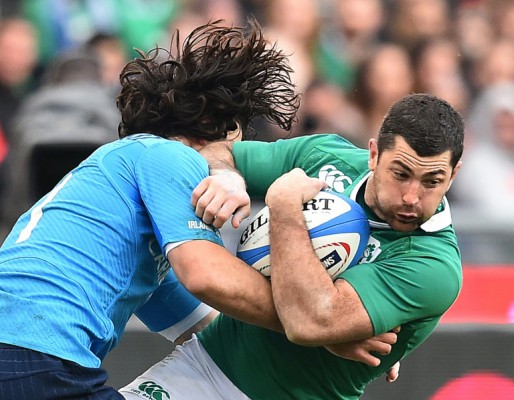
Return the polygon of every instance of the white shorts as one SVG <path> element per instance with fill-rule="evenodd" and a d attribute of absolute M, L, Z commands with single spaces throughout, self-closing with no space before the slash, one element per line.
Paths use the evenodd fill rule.
<path fill-rule="evenodd" d="M 127 399 L 139 400 L 143 399 L 202 400 L 251 400 L 240 391 L 223 373 L 216 365 L 202 346 L 194 334 L 193 338 L 187 341 L 182 345 L 175 348 L 173 352 L 119 391 Z"/>

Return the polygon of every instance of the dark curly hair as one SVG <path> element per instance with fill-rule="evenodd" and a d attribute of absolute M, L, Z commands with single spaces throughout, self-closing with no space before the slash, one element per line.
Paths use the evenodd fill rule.
<path fill-rule="evenodd" d="M 121 122 L 118 129 L 120 138 L 137 133 L 150 133 L 164 137 L 182 136 L 213 141 L 226 138 L 228 133 L 239 126 L 245 134 L 253 118 L 260 117 L 287 130 L 291 130 L 300 101 L 290 77 L 292 71 L 285 55 L 263 37 L 261 27 L 254 18 L 249 18 L 249 28 L 221 26 L 221 19 L 198 27 L 180 44 L 178 31 L 174 34 L 170 51 L 157 47 L 151 50 L 148 54 L 138 51 L 139 56 L 126 65 L 120 74 L 121 90 L 115 101 L 121 113 Z"/>

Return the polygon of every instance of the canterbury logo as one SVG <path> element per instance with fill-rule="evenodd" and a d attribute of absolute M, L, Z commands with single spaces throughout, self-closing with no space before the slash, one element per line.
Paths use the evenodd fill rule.
<path fill-rule="evenodd" d="M 335 192 L 342 193 L 353 182 L 351 178 L 347 176 L 342 172 L 338 170 L 335 166 L 331 165 L 325 165 L 320 169 L 318 177 L 326 182 L 330 188 L 332 188 Z"/>
<path fill-rule="evenodd" d="M 168 392 L 167 392 L 159 385 L 152 381 L 146 381 L 144 382 L 138 386 L 138 389 L 144 392 L 149 395 L 151 399 L 160 400 L 166 399 L 170 399 L 171 398 Z"/>

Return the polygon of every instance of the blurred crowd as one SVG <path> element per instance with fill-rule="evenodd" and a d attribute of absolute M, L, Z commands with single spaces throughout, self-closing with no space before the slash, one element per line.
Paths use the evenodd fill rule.
<path fill-rule="evenodd" d="M 211 20 L 224 19 L 228 24 L 243 25 L 250 14 L 256 16 L 271 41 L 289 55 L 294 81 L 302 97 L 298 120 L 291 132 L 284 132 L 259 121 L 254 128 L 256 139 L 271 141 L 279 138 L 318 133 L 338 133 L 364 148 L 370 138 L 375 136 L 383 118 L 391 104 L 408 93 L 425 92 L 444 98 L 462 113 L 467 125 L 464 165 L 450 193 L 453 207 L 463 222 L 508 224 L 514 220 L 514 7 L 513 0 L 12 0 L 0 3 L 0 148 L 2 223 L 9 228 L 13 217 L 28 207 L 34 199 L 54 184 L 53 179 L 98 145 L 117 137 L 118 116 L 114 101 L 118 88 L 118 75 L 124 64 L 136 55 L 135 49 L 148 50 L 157 45 L 169 49 L 172 36 L 178 29 L 182 38 L 197 26 Z"/>

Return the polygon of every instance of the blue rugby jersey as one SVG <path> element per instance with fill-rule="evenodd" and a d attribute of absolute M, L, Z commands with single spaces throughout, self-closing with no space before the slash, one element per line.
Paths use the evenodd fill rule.
<path fill-rule="evenodd" d="M 0 342 L 26 347 L 78 363 L 87 367 L 98 367 L 105 356 L 118 342 L 131 315 L 139 310 L 138 316 L 153 330 L 160 330 L 182 322 L 202 304 L 183 288 L 170 270 L 162 249 L 169 243 L 200 239 L 222 244 L 218 231 L 202 223 L 190 203 L 192 190 L 208 173 L 207 163 L 195 150 L 181 143 L 146 134 L 138 134 L 104 145 L 61 180 L 54 189 L 19 218 L 0 250 Z M 142 307 L 154 292 L 150 302 Z"/>

